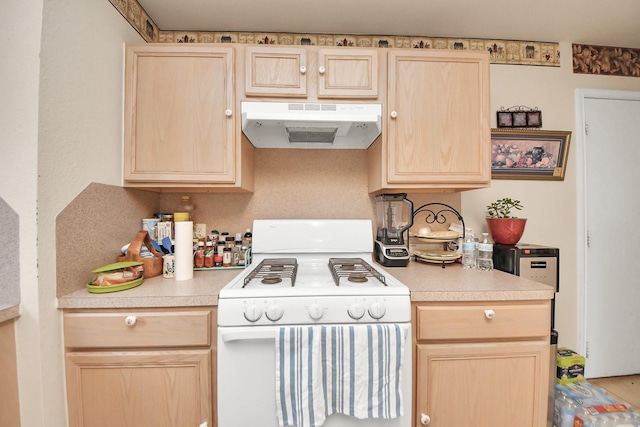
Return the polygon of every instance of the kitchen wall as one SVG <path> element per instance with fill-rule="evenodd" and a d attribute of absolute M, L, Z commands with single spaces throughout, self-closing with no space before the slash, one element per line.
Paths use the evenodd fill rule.
<path fill-rule="evenodd" d="M 38 309 L 37 237 L 37 164 L 38 129 L 39 55 L 42 20 L 42 0 L 27 2 L 11 2 L 4 4 L 0 16 L 2 63 L 0 70 L 0 158 L 0 197 L 17 218 L 19 257 L 19 289 L 6 290 L 14 295 L 11 303 L 21 303 L 21 316 L 15 324 L 21 393 L 23 402 L 32 402 L 35 406 L 29 411 L 34 415 L 28 415 L 26 405 L 22 411 L 22 426 L 43 425 L 40 355 L 38 333 L 39 314 Z M 61 388 L 56 392 L 60 396 Z M 0 218 L 5 221 L 4 215 Z"/>
<path fill-rule="evenodd" d="M 121 181 L 121 160 L 123 60 L 123 43 L 143 41 L 107 0 L 36 0 L 27 2 L 9 2 L 4 4 L 0 20 L 3 65 L 0 69 L 0 132 L 2 154 L 0 158 L 0 195 L 19 216 L 20 232 L 20 316 L 15 323 L 16 333 L 22 426 L 66 426 L 66 410 L 60 312 L 56 309 L 55 217 L 91 181 L 119 185 Z"/>
<path fill-rule="evenodd" d="M 116 186 L 121 182 L 121 166 L 123 43 L 143 41 L 107 0 L 36 0 L 28 2 L 7 2 L 1 14 L 3 66 L 0 70 L 0 126 L 3 130 L 0 161 L 0 195 L 19 216 L 20 232 L 20 273 L 21 315 L 16 324 L 22 426 L 66 425 L 60 312 L 56 309 L 56 216 L 92 182 Z M 477 229 L 484 227 L 484 206 L 502 196 L 518 197 L 526 204 L 523 213 L 530 219 L 523 241 L 558 246 L 561 250 L 561 291 L 559 295 L 557 323 L 561 345 L 575 346 L 577 318 L 576 291 L 575 220 L 576 214 L 575 149 L 570 148 L 566 180 L 561 182 L 523 181 L 493 181 L 492 188 L 461 193 L 461 203 L 464 219 Z M 515 105 L 526 105 L 542 109 L 544 129 L 574 130 L 572 145 L 579 143 L 574 127 L 574 88 L 620 89 L 640 91 L 640 78 L 573 75 L 571 64 L 571 40 L 561 40 L 561 68 L 500 65 L 491 65 L 492 111 Z M 254 196 L 253 201 L 242 201 L 245 196 L 237 195 L 235 207 L 270 213 L 272 200 L 287 200 L 287 193 L 276 188 L 269 197 Z M 199 209 L 210 203 L 213 212 L 222 208 L 229 197 L 212 195 L 208 200 L 196 200 Z M 210 222 L 230 223 L 239 215 L 244 223 L 249 216 L 248 210 L 234 213 L 230 210 L 228 216 L 219 215 Z M 342 209 L 346 199 L 336 200 L 322 192 L 316 203 Z M 269 179 L 287 185 L 285 170 Z M 320 188 L 325 184 L 317 179 L 305 181 L 308 188 Z M 161 195 L 161 202 L 170 205 L 173 196 Z M 305 204 L 301 203 L 295 208 L 307 214 Z"/>
<path fill-rule="evenodd" d="M 640 91 L 640 78 L 585 75 L 572 73 L 571 44 L 561 42 L 561 68 L 552 68 L 491 65 L 491 112 L 517 105 L 537 107 L 542 111 L 543 129 L 572 131 L 565 181 L 492 180 L 492 188 L 462 193 L 462 210 L 465 218 L 475 229 L 486 228 L 484 218 L 486 205 L 498 198 L 506 196 L 520 199 L 525 207 L 519 216 L 528 218 L 526 229 L 522 242 L 553 246 L 560 248 L 560 289 L 556 303 L 556 328 L 559 332 L 559 345 L 577 348 L 578 308 L 578 295 L 576 245 L 576 216 L 581 215 L 576 204 L 576 147 L 582 143 L 581 130 L 575 128 L 575 89 L 580 88 L 592 88 L 618 90 Z M 495 116 L 491 120 L 495 128 Z"/>

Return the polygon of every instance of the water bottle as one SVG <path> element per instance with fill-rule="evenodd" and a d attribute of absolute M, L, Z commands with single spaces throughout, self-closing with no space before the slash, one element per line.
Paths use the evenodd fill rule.
<path fill-rule="evenodd" d="M 488 236 L 488 233 L 482 233 L 483 237 L 482 241 L 478 245 L 478 268 L 482 270 L 489 271 L 493 270 L 493 245 L 491 241 Z"/>
<path fill-rule="evenodd" d="M 465 239 L 462 245 L 462 262 L 463 268 L 467 269 L 471 269 L 476 268 L 477 263 L 476 246 L 474 235 L 472 230 L 468 229 L 466 233 Z"/>

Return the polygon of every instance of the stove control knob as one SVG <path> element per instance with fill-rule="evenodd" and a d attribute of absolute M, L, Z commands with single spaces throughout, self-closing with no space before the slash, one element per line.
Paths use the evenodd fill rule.
<path fill-rule="evenodd" d="M 379 302 L 375 302 L 370 306 L 368 311 L 370 316 L 374 319 L 380 319 L 384 316 L 386 312 L 386 308 L 383 304 Z"/>
<path fill-rule="evenodd" d="M 244 316 L 247 320 L 251 322 L 255 322 L 259 320 L 261 317 L 263 312 L 262 309 L 255 304 L 250 304 L 252 305 L 246 306 L 244 312 Z"/>
<path fill-rule="evenodd" d="M 280 320 L 283 316 L 284 312 L 283 308 L 278 305 L 274 303 L 268 307 L 265 313 L 266 317 L 270 320 L 275 322 L 276 321 Z"/>
<path fill-rule="evenodd" d="M 358 302 L 353 302 L 355 303 L 350 304 L 347 309 L 348 314 L 352 319 L 356 320 L 360 319 L 364 316 L 365 312 L 365 308 L 362 304 Z"/>
<path fill-rule="evenodd" d="M 324 313 L 324 309 L 318 303 L 314 303 L 310 305 L 308 309 L 308 313 L 311 319 L 317 321 L 321 319 Z"/>

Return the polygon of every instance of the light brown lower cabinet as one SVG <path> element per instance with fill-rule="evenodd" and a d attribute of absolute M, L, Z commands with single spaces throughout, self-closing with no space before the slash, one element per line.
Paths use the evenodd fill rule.
<path fill-rule="evenodd" d="M 208 426 L 214 426 L 215 342 L 215 308 L 163 309 L 81 310 L 64 312 L 64 320 L 67 397 L 70 427 L 118 426 L 123 427 L 197 427 L 206 422 Z"/>
<path fill-rule="evenodd" d="M 503 427 L 546 427 L 549 368 L 550 301 L 447 303 L 414 303 L 414 357 L 416 369 L 414 388 L 415 426 L 446 427 L 456 426 Z"/>
<path fill-rule="evenodd" d="M 5 427 L 20 427 L 20 409 L 16 346 L 15 335 L 15 324 L 16 320 L 12 319 L 4 322 L 0 322 L 0 420 L 0 426 Z"/>

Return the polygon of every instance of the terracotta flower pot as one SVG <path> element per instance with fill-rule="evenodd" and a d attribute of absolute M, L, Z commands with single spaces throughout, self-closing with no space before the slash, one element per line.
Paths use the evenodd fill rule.
<path fill-rule="evenodd" d="M 490 234 L 495 243 L 510 245 L 515 245 L 523 235 L 527 219 L 523 218 L 486 218 L 487 223 Z"/>

